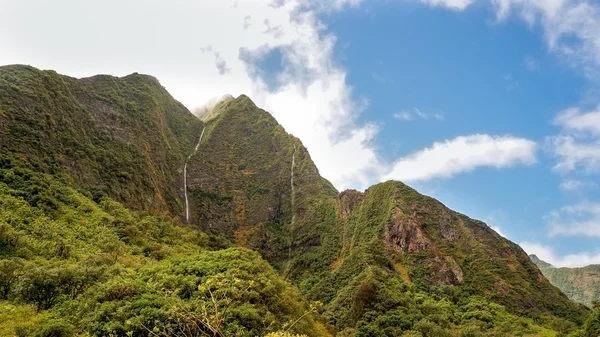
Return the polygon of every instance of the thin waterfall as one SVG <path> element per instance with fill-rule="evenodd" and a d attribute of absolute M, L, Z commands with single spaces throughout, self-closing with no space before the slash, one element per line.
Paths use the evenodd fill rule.
<path fill-rule="evenodd" d="M 294 145 L 294 149 L 292 157 L 292 161 L 290 178 L 291 190 L 291 209 L 292 215 L 290 227 L 290 234 L 289 241 L 290 239 L 288 250 L 288 268 L 291 261 L 292 246 L 293 238 L 292 232 L 293 234 L 293 228 L 295 221 L 296 216 L 295 209 L 295 196 L 294 177 L 295 161 L 296 145 Z"/>
<path fill-rule="evenodd" d="M 193 152 L 189 155 L 184 165 L 184 191 L 186 215 L 186 222 L 189 223 L 189 207 L 187 189 L 187 164 L 193 155 L 197 152 L 201 142 L 205 129 L 205 127 L 203 127 L 202 131 L 197 144 L 195 147 Z"/>

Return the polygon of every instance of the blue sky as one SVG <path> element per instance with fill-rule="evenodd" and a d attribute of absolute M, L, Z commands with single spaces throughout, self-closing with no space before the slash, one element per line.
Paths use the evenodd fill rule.
<path fill-rule="evenodd" d="M 0 64 L 22 63 L 79 77 L 105 73 L 121 76 L 134 72 L 153 74 L 179 100 L 192 110 L 215 103 L 223 94 L 248 94 L 258 105 L 271 112 L 284 127 L 303 141 L 321 172 L 339 188 L 362 189 L 386 179 L 399 179 L 461 212 L 484 221 L 510 239 L 555 265 L 574 266 L 600 262 L 600 91 L 600 4 L 592 0 L 301 0 L 204 1 L 179 0 L 176 4 L 155 0 L 107 1 L 83 4 L 75 0 L 51 3 L 41 0 L 22 2 L 0 0 L 5 19 L 0 22 Z"/>

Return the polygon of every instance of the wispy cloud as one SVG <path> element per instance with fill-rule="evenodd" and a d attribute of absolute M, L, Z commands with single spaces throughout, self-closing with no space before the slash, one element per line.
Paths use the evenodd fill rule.
<path fill-rule="evenodd" d="M 554 124 L 561 126 L 561 134 L 547 138 L 547 144 L 550 150 L 558 160 L 553 169 L 559 172 L 565 173 L 573 171 L 577 169 L 582 169 L 588 173 L 596 173 L 600 172 L 600 109 L 596 109 L 588 112 L 583 112 L 578 108 L 569 108 L 559 113 L 554 120 Z"/>
<path fill-rule="evenodd" d="M 572 107 L 560 112 L 554 120 L 554 123 L 560 126 L 566 131 L 590 133 L 600 137 L 600 107 L 588 112 L 582 112 L 579 107 Z"/>
<path fill-rule="evenodd" d="M 600 203 L 586 203 L 588 202 L 563 207 L 557 210 L 552 211 L 546 218 L 547 224 L 549 228 L 551 236 L 581 236 L 600 237 Z"/>
<path fill-rule="evenodd" d="M 588 76 L 595 77 L 600 69 L 600 26 L 600 3 L 593 0 L 581 0 L 575 1 L 563 0 L 491 0 L 489 1 L 495 7 L 498 21 L 502 21 L 514 13 L 527 22 L 531 26 L 538 24 L 543 28 L 545 40 L 549 50 L 561 56 L 573 65 L 581 67 Z M 458 11 L 463 11 L 476 2 L 472 0 L 419 0 L 427 5 L 443 7 Z"/>
<path fill-rule="evenodd" d="M 551 247 L 537 242 L 523 242 L 519 244 L 528 254 L 535 255 L 540 259 L 551 264 L 556 267 L 581 267 L 593 264 L 600 264 L 600 252 L 581 252 L 574 254 L 570 254 L 563 256 L 558 256 Z"/>
<path fill-rule="evenodd" d="M 416 107 L 411 110 L 402 110 L 393 114 L 393 117 L 400 120 L 408 121 L 418 119 L 429 120 L 427 119 L 444 120 L 443 114 L 436 112 L 424 112 Z"/>
<path fill-rule="evenodd" d="M 231 71 L 231 68 L 228 67 L 226 61 L 221 56 L 219 52 L 215 52 L 214 54 L 215 58 L 215 65 L 217 68 L 220 75 L 224 75 Z"/>
<path fill-rule="evenodd" d="M 468 172 L 480 167 L 486 167 L 505 168 L 521 164 L 530 165 L 536 163 L 536 143 L 528 139 L 509 136 L 492 136 L 484 134 L 466 135 L 442 142 L 436 142 L 430 147 L 402 158 L 395 162 L 390 172 L 384 175 L 384 179 L 394 179 L 404 181 L 424 181 L 436 178 L 449 178 L 458 174 Z"/>
<path fill-rule="evenodd" d="M 585 181 L 574 179 L 569 179 L 562 181 L 559 187 L 563 190 L 566 191 L 571 192 L 578 191 L 585 188 L 592 188 L 597 186 L 598 185 L 594 182 L 590 181 Z"/>
<path fill-rule="evenodd" d="M 270 20 L 266 18 L 263 22 L 266 28 L 265 29 L 264 34 L 270 34 L 274 37 L 276 38 L 280 38 L 283 34 L 284 32 L 282 27 L 280 26 L 272 26 Z"/>
<path fill-rule="evenodd" d="M 548 143 L 553 153 L 557 158 L 557 162 L 554 167 L 557 172 L 566 173 L 573 171 L 578 168 L 582 169 L 587 173 L 598 173 L 600 170 L 600 142 L 596 140 L 588 142 L 580 140 L 572 136 L 566 135 L 548 137 Z"/>
<path fill-rule="evenodd" d="M 400 120 L 411 120 L 413 119 L 413 115 L 410 112 L 406 111 L 401 111 L 393 114 L 393 117 Z"/>
<path fill-rule="evenodd" d="M 524 64 L 527 70 L 528 69 L 530 71 L 534 71 L 538 69 L 538 64 L 535 58 L 534 58 L 530 56 L 526 56 L 524 59 Z"/>
<path fill-rule="evenodd" d="M 221 55 L 221 53 L 213 50 L 213 46 L 212 45 L 208 45 L 199 48 L 199 51 L 204 54 L 205 53 L 212 53 L 214 57 L 215 67 L 217 68 L 218 72 L 220 75 L 224 75 L 231 71 L 232 70 L 228 67 L 227 63 Z"/>
<path fill-rule="evenodd" d="M 455 10 L 463 10 L 465 9 L 475 1 L 473 0 L 422 0 L 420 1 L 431 6 L 435 6 L 444 7 Z"/>
<path fill-rule="evenodd" d="M 563 57 L 574 65 L 581 66 L 588 75 L 595 74 L 600 64 L 600 16 L 600 6 L 598 2 L 585 0 L 581 1 L 557 0 L 546 1 L 532 0 L 493 0 L 500 20 L 506 18 L 511 12 L 515 12 L 531 25 L 538 23 L 542 26 L 545 32 L 544 36 L 549 49 Z"/>
<path fill-rule="evenodd" d="M 243 25 L 245 31 L 246 30 L 252 25 L 251 21 L 251 17 L 252 16 L 248 15 L 244 17 L 244 21 Z"/>

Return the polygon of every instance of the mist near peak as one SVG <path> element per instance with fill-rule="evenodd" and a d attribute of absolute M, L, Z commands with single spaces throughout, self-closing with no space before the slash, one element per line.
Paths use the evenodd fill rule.
<path fill-rule="evenodd" d="M 220 97 L 213 97 L 203 105 L 192 110 L 193 114 L 201 120 L 206 122 L 214 117 L 212 113 L 215 107 L 221 103 L 227 101 L 235 99 L 231 94 L 226 94 Z"/>

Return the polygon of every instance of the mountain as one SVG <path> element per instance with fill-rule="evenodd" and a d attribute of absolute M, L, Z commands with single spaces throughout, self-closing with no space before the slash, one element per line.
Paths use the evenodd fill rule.
<path fill-rule="evenodd" d="M 600 265 L 591 265 L 579 268 L 566 268 L 568 267 L 557 268 L 548 263 L 541 260 L 535 255 L 531 255 L 530 258 L 536 264 L 547 279 L 564 293 L 572 300 L 586 305 L 591 307 L 594 301 L 600 301 Z"/>
<path fill-rule="evenodd" d="M 90 334 L 100 336 L 144 336 L 150 333 L 193 335 L 216 328 L 228 335 L 253 336 L 285 330 L 317 336 L 331 335 L 328 328 L 299 293 L 254 252 L 240 248 L 223 249 L 226 243 L 183 224 L 183 165 L 198 140 L 203 124 L 165 91 L 153 77 L 135 74 L 121 78 L 106 76 L 76 79 L 24 66 L 0 67 L 0 291 L 0 336 L 65 336 Z M 229 321 L 222 323 L 225 312 Z"/>
<path fill-rule="evenodd" d="M 160 211 L 167 210 L 175 214 L 181 213 L 182 161 L 192 150 L 202 127 L 202 122 L 190 114 L 186 108 L 171 97 L 155 78 L 145 75 L 132 74 L 123 78 L 101 75 L 79 80 L 58 74 L 52 71 L 42 71 L 26 66 L 0 67 L 0 145 L 4 152 L 15 153 L 35 161 L 41 171 L 51 174 L 63 174 L 73 185 L 86 190 L 97 199 L 107 195 L 133 210 Z"/>
<path fill-rule="evenodd" d="M 402 183 L 391 181 L 373 186 L 363 193 L 355 191 L 336 192 L 329 182 L 321 178 L 307 151 L 297 139 L 287 134 L 267 112 L 255 106 L 248 97 L 242 96 L 217 105 L 217 118 L 207 123 L 207 130 L 197 155 L 189 162 L 190 192 L 196 197 L 190 204 L 196 215 L 195 223 L 204 230 L 221 233 L 237 244 L 257 250 L 312 299 L 333 303 L 339 298 L 341 290 L 352 285 L 364 276 L 356 272 L 365 266 L 398 275 L 424 289 L 446 288 L 461 294 L 479 295 L 506 306 L 514 313 L 534 316 L 549 311 L 575 319 L 583 312 L 547 281 L 520 247 L 500 236 L 483 223 L 452 211 L 433 199 L 422 195 Z M 356 323 L 349 322 L 337 326 L 343 328 Z"/>
<path fill-rule="evenodd" d="M 300 140 L 287 133 L 269 113 L 257 107 L 247 96 L 225 99 L 199 119 L 171 97 L 154 77 L 136 74 L 123 77 L 99 76 L 77 79 L 25 66 L 0 66 L 0 335 L 38 336 L 107 335 L 123 336 L 186 335 L 287 336 L 291 334 L 357 336 L 554 336 L 574 332 L 584 322 L 588 309 L 574 303 L 549 283 L 520 247 L 498 235 L 485 224 L 455 212 L 399 182 L 387 181 L 362 191 L 337 191 L 319 172 Z"/>

